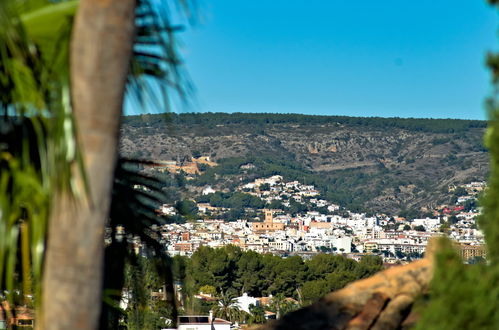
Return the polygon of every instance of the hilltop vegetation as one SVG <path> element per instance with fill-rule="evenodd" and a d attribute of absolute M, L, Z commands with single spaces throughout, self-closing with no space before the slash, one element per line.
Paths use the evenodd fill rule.
<path fill-rule="evenodd" d="M 422 214 L 440 204 L 452 202 L 448 190 L 449 185 L 485 179 L 488 167 L 487 152 L 482 143 L 482 138 L 486 122 L 473 120 L 385 118 L 363 118 L 339 116 L 314 116 L 291 114 L 209 114 L 182 114 L 129 116 L 125 117 L 122 131 L 121 152 L 130 157 L 164 160 L 173 160 L 179 163 L 190 160 L 192 156 L 208 156 L 220 165 L 212 168 L 204 167 L 202 175 L 188 182 L 189 186 L 200 187 L 211 185 L 221 190 L 230 190 L 243 182 L 248 182 L 256 178 L 277 174 L 283 175 L 286 180 L 296 180 L 317 186 L 325 198 L 355 211 L 362 210 L 384 212 L 391 214 L 416 211 Z"/>
<path fill-rule="evenodd" d="M 439 133 L 453 133 L 464 132 L 472 128 L 486 128 L 486 122 L 477 120 L 439 119 L 415 118 L 401 118 L 395 117 L 391 118 L 375 117 L 328 116 L 292 114 L 250 113 L 189 113 L 179 114 L 170 113 L 166 114 L 151 114 L 131 116 L 124 117 L 124 124 L 137 127 L 144 125 L 153 126 L 158 126 L 162 130 L 165 124 L 170 124 L 174 126 L 185 125 L 199 125 L 209 127 L 220 127 L 217 125 L 229 125 L 233 124 L 254 126 L 272 124 L 288 124 L 311 125 L 330 124 L 343 125 L 362 126 L 385 129 L 394 128 L 405 129 L 415 131 Z"/>
<path fill-rule="evenodd" d="M 179 256 L 173 258 L 174 278 L 185 285 L 185 293 L 190 297 L 199 292 L 200 288 L 210 286 L 216 289 L 217 295 L 226 294 L 237 296 L 241 295 L 245 292 L 252 296 L 262 297 L 271 294 L 282 294 L 287 297 L 293 297 L 301 300 L 305 303 L 310 303 L 321 297 L 328 292 L 336 290 L 355 280 L 368 277 L 382 269 L 382 259 L 377 256 L 365 256 L 358 262 L 341 255 L 325 254 L 319 254 L 305 261 L 300 256 L 294 256 L 283 258 L 269 254 L 260 254 L 253 251 L 243 251 L 237 247 L 229 245 L 224 247 L 215 249 L 204 246 L 200 247 L 190 258 Z"/>

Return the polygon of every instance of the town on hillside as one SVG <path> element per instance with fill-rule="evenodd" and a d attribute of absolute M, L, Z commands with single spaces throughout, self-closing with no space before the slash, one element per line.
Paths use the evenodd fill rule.
<path fill-rule="evenodd" d="M 369 215 L 351 212 L 322 198 L 319 191 L 312 185 L 304 184 L 298 181 L 286 181 L 280 174 L 257 179 L 252 182 L 240 185 L 234 193 L 243 201 L 239 203 L 224 203 L 222 197 L 224 193 L 216 190 L 209 186 L 205 187 L 195 203 L 196 216 L 190 222 L 165 224 L 158 230 L 165 248 L 171 256 L 182 255 L 189 256 L 201 246 L 219 247 L 227 245 L 235 245 L 245 251 L 250 250 L 260 253 L 270 253 L 281 256 L 297 255 L 308 258 L 318 253 L 342 254 L 356 260 L 367 254 L 380 255 L 387 264 L 403 263 L 423 257 L 428 240 L 433 236 L 446 235 L 453 239 L 458 247 L 465 262 L 474 263 L 485 257 L 483 234 L 478 228 L 476 222 L 479 212 L 477 205 L 477 197 L 485 187 L 485 182 L 472 182 L 462 185 L 449 187 L 449 193 L 455 194 L 454 205 L 441 205 L 430 211 L 433 216 L 422 218 L 408 218 L 378 214 Z M 164 204 L 157 211 L 166 216 L 173 216 L 179 211 L 172 205 Z M 232 211 L 241 217 L 230 221 L 223 219 L 222 215 Z M 232 210 L 229 206 L 243 208 L 239 210 Z M 140 249 L 139 241 L 136 248 Z"/>

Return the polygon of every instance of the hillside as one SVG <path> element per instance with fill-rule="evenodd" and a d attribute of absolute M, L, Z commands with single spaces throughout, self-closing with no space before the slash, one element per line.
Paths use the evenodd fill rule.
<path fill-rule="evenodd" d="M 265 114 L 224 114 L 141 115 L 125 117 L 122 130 L 121 149 L 122 154 L 130 157 L 161 160 L 174 160 L 179 163 L 190 160 L 192 156 L 208 156 L 220 166 L 208 168 L 204 174 L 192 181 L 192 185 L 202 186 L 208 184 L 227 188 L 262 175 L 280 174 L 291 180 L 299 180 L 319 187 L 327 199 L 355 210 L 377 211 L 391 213 L 406 213 L 410 210 L 424 211 L 440 204 L 450 202 L 449 185 L 485 179 L 488 169 L 488 155 L 482 144 L 482 137 L 486 123 L 482 121 L 439 119 L 364 118 L 337 116 L 320 116 Z"/>

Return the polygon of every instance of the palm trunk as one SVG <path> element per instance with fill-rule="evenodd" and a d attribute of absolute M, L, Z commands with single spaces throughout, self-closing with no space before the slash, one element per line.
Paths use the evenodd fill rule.
<path fill-rule="evenodd" d="M 38 324 L 38 329 L 97 329 L 102 297 L 102 289 L 104 240 L 104 230 L 109 210 L 114 168 L 117 156 L 117 149 L 124 91 L 133 44 L 135 0 L 81 0 L 74 27 L 71 48 L 71 78 L 73 109 L 77 126 L 77 136 L 82 152 L 90 193 L 89 198 L 84 201 L 70 196 L 65 192 L 61 192 L 55 199 L 49 225 L 42 295 L 42 309 Z M 78 180 L 78 186 L 83 187 L 83 180 Z"/>

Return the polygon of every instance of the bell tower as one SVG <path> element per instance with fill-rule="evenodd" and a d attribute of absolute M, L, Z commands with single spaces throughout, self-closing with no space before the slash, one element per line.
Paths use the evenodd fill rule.
<path fill-rule="evenodd" d="M 273 211 L 271 210 L 266 209 L 264 210 L 265 214 L 265 222 L 268 223 L 272 223 L 273 221 Z"/>

